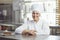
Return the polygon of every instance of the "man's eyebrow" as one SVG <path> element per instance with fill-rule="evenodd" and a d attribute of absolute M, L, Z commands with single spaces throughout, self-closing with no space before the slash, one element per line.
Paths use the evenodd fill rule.
<path fill-rule="evenodd" d="M 40 14 L 38 13 L 32 13 L 35 14 Z"/>

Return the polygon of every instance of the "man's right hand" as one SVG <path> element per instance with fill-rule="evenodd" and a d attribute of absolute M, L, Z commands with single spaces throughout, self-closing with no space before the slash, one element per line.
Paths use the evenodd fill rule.
<path fill-rule="evenodd" d="M 22 35 L 27 35 L 29 31 L 30 30 L 24 30 L 22 33 Z"/>
<path fill-rule="evenodd" d="M 35 30 L 24 30 L 22 33 L 22 35 L 26 35 L 35 36 L 36 35 L 35 31 L 36 32 Z"/>

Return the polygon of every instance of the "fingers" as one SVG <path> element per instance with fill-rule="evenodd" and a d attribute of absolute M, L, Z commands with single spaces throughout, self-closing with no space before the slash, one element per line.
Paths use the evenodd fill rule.
<path fill-rule="evenodd" d="M 29 31 L 30 30 L 25 30 L 21 33 L 24 35 L 26 35 Z"/>
<path fill-rule="evenodd" d="M 30 32 L 36 32 L 36 30 L 30 30 Z"/>
<path fill-rule="evenodd" d="M 34 36 L 36 35 L 35 31 L 36 32 L 35 30 L 24 30 L 22 33 L 22 35 Z"/>
<path fill-rule="evenodd" d="M 29 34 L 30 35 L 34 36 L 35 34 L 36 36 L 36 33 L 32 31 L 30 31 Z"/>

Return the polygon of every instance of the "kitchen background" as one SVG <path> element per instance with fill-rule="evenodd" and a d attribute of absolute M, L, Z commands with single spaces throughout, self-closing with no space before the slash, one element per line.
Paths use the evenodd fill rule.
<path fill-rule="evenodd" d="M 17 27 L 21 25 L 28 20 L 26 19 L 29 18 L 29 20 L 32 20 L 31 13 L 31 6 L 36 3 L 41 5 L 43 10 L 41 14 L 42 14 L 41 17 L 42 18 L 48 21 L 51 27 L 52 26 L 59 26 L 60 24 L 60 7 L 59 3 L 60 5 L 60 0 L 0 0 L 0 25 L 14 26 L 18 26 Z M 13 29 L 15 29 L 14 27 Z"/>

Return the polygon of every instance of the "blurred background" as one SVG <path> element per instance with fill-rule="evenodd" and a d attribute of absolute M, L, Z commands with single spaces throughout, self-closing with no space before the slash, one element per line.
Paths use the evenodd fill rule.
<path fill-rule="evenodd" d="M 50 24 L 51 25 L 60 25 L 59 21 L 60 19 L 59 18 L 59 14 L 60 16 L 58 9 L 59 11 L 59 1 L 57 0 L 0 0 L 0 22 L 2 23 L 6 23 L 19 24 L 24 23 L 22 22 L 26 21 L 27 17 L 28 18 L 31 20 L 32 19 L 31 12 L 31 8 L 32 4 L 42 4 L 43 6 L 43 12 L 41 13 L 41 17 L 45 19 L 47 19 L 47 20 Z"/>
<path fill-rule="evenodd" d="M 0 25 L 4 25 L 11 26 L 11 25 L 15 26 L 19 26 L 23 24 L 23 23 L 27 21 L 27 18 L 29 18 L 29 20 L 32 20 L 32 16 L 31 15 L 32 11 L 31 10 L 31 6 L 34 4 L 42 4 L 43 6 L 43 10 L 41 14 L 41 18 L 46 19 L 49 23 L 50 25 L 48 26 L 60 26 L 60 0 L 0 0 Z M 14 29 L 15 29 L 15 28 L 14 27 Z"/>

